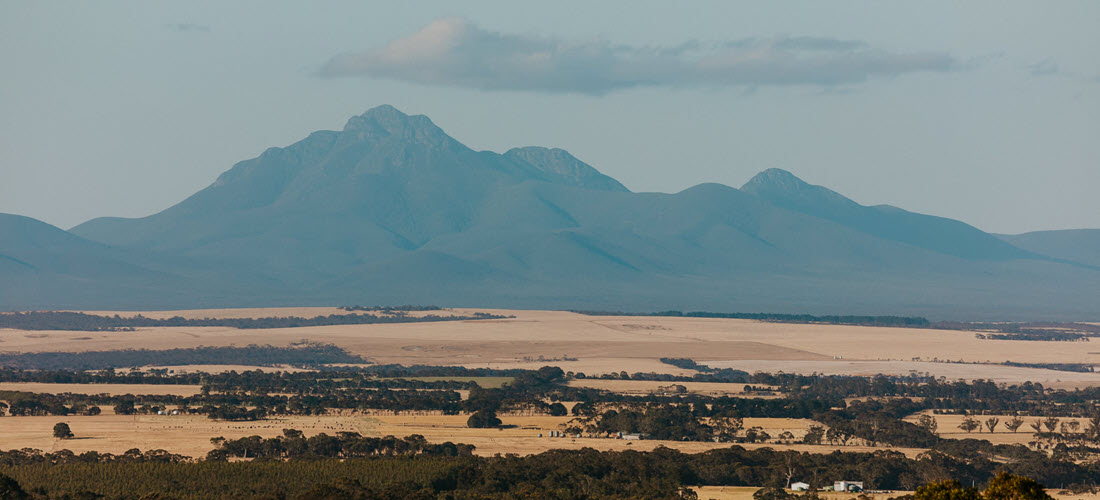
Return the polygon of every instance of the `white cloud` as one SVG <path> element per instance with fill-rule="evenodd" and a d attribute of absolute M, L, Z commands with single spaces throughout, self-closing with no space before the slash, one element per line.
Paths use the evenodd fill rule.
<path fill-rule="evenodd" d="M 598 95 L 621 89 L 646 86 L 758 86 L 807 85 L 828 87 L 858 83 L 877 77 L 889 77 L 922 71 L 947 72 L 963 67 L 953 56 L 942 52 L 897 53 L 876 49 L 863 42 L 819 37 L 752 38 L 712 44 L 691 42 L 669 47 L 638 47 L 615 45 L 603 40 L 570 41 L 553 38 L 492 33 L 461 19 L 443 19 L 431 23 L 413 35 L 393 41 L 383 48 L 335 56 L 324 65 L 319 74 L 329 77 L 361 76 L 387 78 L 423 84 L 464 87 L 486 90 L 515 90 Z"/>

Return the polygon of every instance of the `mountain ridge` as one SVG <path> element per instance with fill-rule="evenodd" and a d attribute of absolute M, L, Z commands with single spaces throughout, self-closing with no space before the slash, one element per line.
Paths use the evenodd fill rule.
<path fill-rule="evenodd" d="M 178 288 L 166 294 L 148 293 L 143 299 L 188 306 L 201 299 L 225 304 L 322 303 L 440 303 L 486 307 L 751 310 L 776 312 L 917 314 L 937 317 L 1002 318 L 1006 315 L 1062 317 L 1094 313 L 1087 297 L 1100 295 L 1100 274 L 1093 268 L 1018 247 L 961 222 L 887 207 L 865 207 L 825 187 L 810 185 L 785 170 L 766 169 L 739 189 L 707 182 L 675 193 L 636 193 L 561 148 L 516 147 L 501 154 L 472 150 L 449 136 L 424 115 L 407 115 L 387 105 L 350 118 L 342 131 L 317 131 L 286 147 L 273 148 L 234 165 L 203 190 L 158 213 L 137 219 L 97 218 L 71 228 L 71 233 L 167 273 Z M 124 292 L 102 308 L 126 306 Z M 58 304 L 88 304 L 57 295 Z"/>

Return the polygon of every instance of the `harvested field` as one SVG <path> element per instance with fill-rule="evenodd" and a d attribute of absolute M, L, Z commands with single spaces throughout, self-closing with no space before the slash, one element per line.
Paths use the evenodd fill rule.
<path fill-rule="evenodd" d="M 691 453 L 732 446 L 728 443 L 644 440 L 636 441 L 602 438 L 549 438 L 549 430 L 561 430 L 571 417 L 529 416 L 500 416 L 507 429 L 473 429 L 466 427 L 467 416 L 427 415 L 338 415 L 285 417 L 253 422 L 232 422 L 214 421 L 202 416 L 116 415 L 104 407 L 104 415 L 93 416 L 2 417 L 0 431 L 0 449 L 34 448 L 49 451 L 69 449 L 75 452 L 94 451 L 121 453 L 132 448 L 159 449 L 195 457 L 203 456 L 211 449 L 210 438 L 220 436 L 233 439 L 254 435 L 273 437 L 280 435 L 285 428 L 300 429 L 307 435 L 345 431 L 358 432 L 367 436 L 406 436 L 419 433 L 432 442 L 461 442 L 475 445 L 479 455 L 540 453 L 551 449 L 650 450 L 662 445 Z M 805 452 L 826 453 L 839 449 L 847 451 L 871 451 L 883 448 L 796 445 L 760 443 L 740 445 L 749 448 L 791 449 Z M 805 426 L 808 421 L 781 419 L 746 419 L 746 427 L 760 426 L 775 434 L 784 429 L 796 430 Z M 58 422 L 68 422 L 77 439 L 59 440 L 52 437 L 52 426 Z M 914 449 L 897 449 L 911 457 L 924 450 Z"/>
<path fill-rule="evenodd" d="M 713 361 L 706 364 L 716 368 L 733 368 L 750 372 L 786 373 L 869 376 L 881 374 L 895 375 L 924 374 L 951 379 L 985 379 L 1000 383 L 1017 384 L 1029 381 L 1042 383 L 1046 387 L 1065 388 L 1084 387 L 1100 385 L 1100 373 L 1073 372 L 1044 369 L 991 365 L 910 361 L 857 361 L 845 359 L 833 361 Z"/>
<path fill-rule="evenodd" d="M 932 363 L 934 359 L 973 363 L 1100 363 L 1100 349 L 1090 349 L 1078 342 L 1033 342 L 975 339 L 973 332 L 833 325 L 772 323 L 736 319 L 587 316 L 568 312 L 473 309 L 453 309 L 457 315 L 479 311 L 516 316 L 510 319 L 427 323 L 353 325 L 255 330 L 214 327 L 179 327 L 143 328 L 133 332 L 92 332 L 0 330 L 4 351 L 21 352 L 189 348 L 200 346 L 243 346 L 254 344 L 284 346 L 303 339 L 334 344 L 378 363 L 457 365 L 475 368 L 536 368 L 547 365 L 592 375 L 624 371 L 688 374 L 695 373 L 659 362 L 660 357 L 687 357 L 704 364 L 752 371 L 862 374 L 928 372 L 951 378 L 989 378 L 1010 383 L 1032 380 L 1056 387 L 1100 386 L 1100 375 L 995 365 Z M 244 316 L 313 315 L 344 312 L 334 308 L 277 308 L 230 310 L 168 311 L 142 313 L 151 316 Z"/>
<path fill-rule="evenodd" d="M 36 393 L 55 394 L 70 393 L 74 394 L 145 395 L 162 395 L 189 396 L 199 394 L 201 388 L 197 385 L 128 384 L 85 384 L 51 383 L 0 382 L 0 391 L 19 391 Z"/>
<path fill-rule="evenodd" d="M 1031 424 L 1044 418 L 1033 416 L 1020 416 L 1026 422 L 1014 433 L 1007 429 L 1004 423 L 1014 417 L 1010 415 L 976 415 L 972 417 L 984 424 L 988 418 L 1000 418 L 1000 424 L 992 434 L 984 426 L 979 430 L 968 433 L 958 427 L 966 416 L 962 415 L 937 415 L 930 412 L 921 412 L 923 413 L 908 416 L 903 420 L 916 423 L 920 415 L 927 413 L 936 419 L 938 427 L 938 434 L 945 438 L 960 439 L 973 438 L 987 440 L 994 444 L 1027 444 L 1036 440 Z M 1082 432 L 1088 427 L 1088 419 L 1082 418 L 1060 418 L 1060 422 L 1078 421 L 1078 432 Z"/>

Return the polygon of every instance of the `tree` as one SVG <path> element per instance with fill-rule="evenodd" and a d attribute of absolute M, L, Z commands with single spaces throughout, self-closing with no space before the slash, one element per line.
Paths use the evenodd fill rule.
<path fill-rule="evenodd" d="M 920 415 L 918 422 L 918 426 L 922 428 L 932 434 L 936 434 L 938 429 L 938 423 L 935 417 L 928 415 Z"/>
<path fill-rule="evenodd" d="M 914 494 L 914 499 L 919 500 L 981 500 L 982 496 L 976 488 L 965 487 L 957 481 L 951 480 L 933 483 L 919 487 Z"/>
<path fill-rule="evenodd" d="M 715 435 L 721 441 L 729 441 L 733 440 L 743 427 L 743 419 L 736 417 L 716 417 L 711 420 L 711 424 L 715 431 Z"/>
<path fill-rule="evenodd" d="M 1086 432 L 1087 437 L 1095 443 L 1100 443 L 1100 413 L 1097 413 L 1090 417 L 1090 418 Z"/>
<path fill-rule="evenodd" d="M 68 424 L 63 422 L 58 422 L 53 428 L 53 437 L 61 439 L 69 439 L 75 437 L 71 430 Z"/>
<path fill-rule="evenodd" d="M 1054 416 L 1051 416 L 1043 420 L 1043 425 L 1047 428 L 1048 432 L 1053 433 L 1057 429 L 1060 419 Z"/>
<path fill-rule="evenodd" d="M 1000 419 L 996 417 L 991 417 L 985 421 L 986 428 L 988 429 L 990 433 L 994 433 L 996 428 L 1000 422 Z"/>
<path fill-rule="evenodd" d="M 499 426 L 502 422 L 496 415 L 495 411 L 487 409 L 483 409 L 477 411 L 470 416 L 467 422 L 468 427 L 473 428 L 490 428 Z"/>
<path fill-rule="evenodd" d="M 958 428 L 970 433 L 974 430 L 980 428 L 981 424 L 979 421 L 968 415 L 967 415 L 959 425 Z"/>
<path fill-rule="evenodd" d="M 123 415 L 130 415 L 136 412 L 135 406 L 133 400 L 124 400 L 117 404 L 113 407 L 116 414 Z"/>
<path fill-rule="evenodd" d="M 565 416 L 568 414 L 568 410 L 566 408 L 563 404 L 559 402 L 555 402 L 549 406 L 548 411 L 551 416 Z"/>
<path fill-rule="evenodd" d="M 988 500 L 1054 500 L 1051 496 L 1046 493 L 1043 485 L 1032 479 L 1007 473 L 1001 472 L 991 480 L 983 494 L 984 498 Z"/>
<path fill-rule="evenodd" d="M 1034 430 L 1036 437 L 1041 437 L 1042 431 L 1042 425 L 1041 421 L 1037 419 L 1028 425 Z"/>
<path fill-rule="evenodd" d="M 820 445 L 825 435 L 825 429 L 819 425 L 811 425 L 803 438 L 803 443 L 816 445 Z"/>
<path fill-rule="evenodd" d="M 1011 432 L 1016 433 L 1019 428 L 1025 423 L 1023 419 L 1018 416 L 1014 416 L 1012 419 L 1005 422 L 1005 427 L 1011 431 Z"/>

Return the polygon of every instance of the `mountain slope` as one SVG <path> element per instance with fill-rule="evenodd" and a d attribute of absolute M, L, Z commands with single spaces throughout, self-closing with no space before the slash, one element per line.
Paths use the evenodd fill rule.
<path fill-rule="evenodd" d="M 828 189 L 807 184 L 786 171 L 765 170 L 741 189 L 705 183 L 674 194 L 633 192 L 563 150 L 528 147 L 501 153 L 471 150 L 443 132 L 426 117 L 408 115 L 384 105 L 350 119 L 342 131 L 319 131 L 286 148 L 273 148 L 233 166 L 208 187 L 161 213 L 138 219 L 96 218 L 70 231 L 139 260 L 143 266 L 180 279 L 172 294 L 148 291 L 140 299 L 169 301 L 183 308 L 201 301 L 223 305 L 369 303 L 438 303 L 460 306 L 647 310 L 669 308 L 784 312 L 917 314 L 953 318 L 1078 317 L 1097 313 L 1089 297 L 1100 296 L 1100 272 L 1037 255 L 958 221 L 916 214 L 890 207 L 864 207 Z M 15 273 L 24 267 L 17 255 L 0 260 L 0 268 Z M 133 294 L 117 293 L 117 307 L 127 307 Z M 58 292 L 53 304 L 71 299 Z"/>
<path fill-rule="evenodd" d="M 969 259 L 996 259 L 1037 258 L 1035 254 L 1023 250 L 959 221 L 909 212 L 889 205 L 869 207 L 861 205 L 825 187 L 808 184 L 787 171 L 772 168 L 764 171 L 752 178 L 741 189 L 778 206 L 836 222 L 874 236 L 904 243 L 946 254 Z"/>
<path fill-rule="evenodd" d="M 997 235 L 1003 240 L 1019 248 L 1050 257 L 1079 263 L 1100 268 L 1100 229 L 1081 229 L 1079 230 L 1060 230 L 1031 232 L 1015 235 Z"/>
<path fill-rule="evenodd" d="M 139 298 L 143 295 L 153 294 L 168 299 L 179 298 L 178 292 L 171 289 L 180 285 L 181 279 L 170 274 L 154 271 L 135 263 L 141 259 L 135 255 L 83 239 L 50 225 L 31 218 L 16 215 L 0 214 L 0 284 L 0 310 L 36 307 L 43 305 L 59 305 L 66 302 L 90 305 L 113 303 L 112 296 L 124 296 L 142 303 Z"/>

